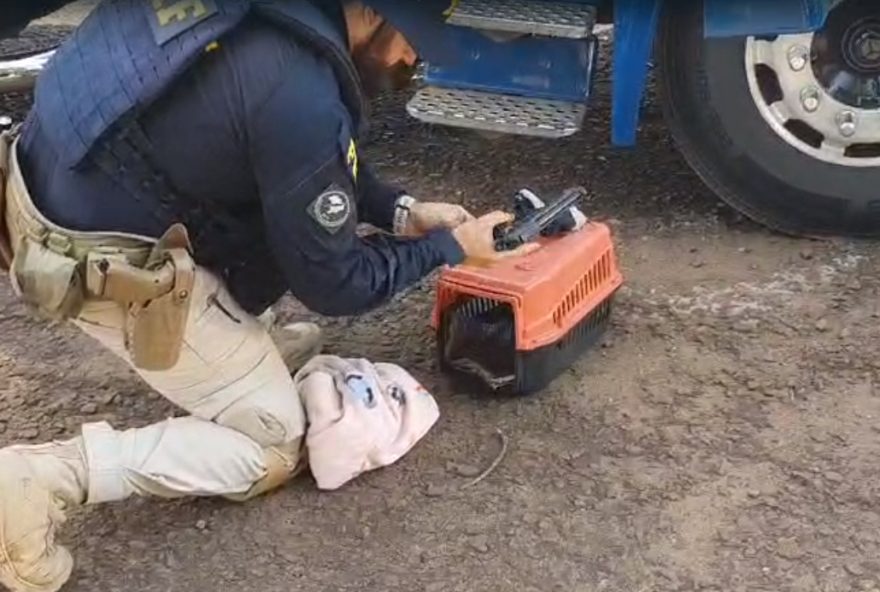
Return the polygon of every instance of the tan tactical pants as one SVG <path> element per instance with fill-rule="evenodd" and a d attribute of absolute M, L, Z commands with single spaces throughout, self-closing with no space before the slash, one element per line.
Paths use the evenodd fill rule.
<path fill-rule="evenodd" d="M 280 484 L 300 468 L 305 422 L 304 411 L 286 364 L 263 324 L 240 308 L 214 274 L 198 268 L 181 357 L 172 369 L 159 372 L 140 371 L 131 363 L 123 341 L 123 310 L 114 303 L 88 303 L 75 324 L 128 363 L 157 391 L 193 416 L 173 419 L 145 428 L 116 432 L 105 424 L 84 425 L 83 436 L 89 474 L 88 501 L 92 503 L 122 499 L 132 494 L 148 494 L 164 497 L 196 495 L 222 495 L 243 499 Z"/>

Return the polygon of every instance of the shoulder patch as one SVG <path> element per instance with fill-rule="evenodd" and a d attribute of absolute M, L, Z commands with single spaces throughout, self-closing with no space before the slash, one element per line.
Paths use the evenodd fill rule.
<path fill-rule="evenodd" d="M 182 33 L 192 28 L 203 21 L 218 13 L 216 0 L 144 0 L 147 16 L 157 45 L 164 45 Z"/>
<path fill-rule="evenodd" d="M 352 202 L 348 194 L 336 184 L 332 184 L 319 195 L 308 207 L 308 213 L 319 225 L 332 234 L 338 231 L 348 220 L 352 212 Z"/>

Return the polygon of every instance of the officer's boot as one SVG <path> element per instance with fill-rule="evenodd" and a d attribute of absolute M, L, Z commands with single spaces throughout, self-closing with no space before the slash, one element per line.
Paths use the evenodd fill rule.
<path fill-rule="evenodd" d="M 318 325 L 311 323 L 293 323 L 275 329 L 271 334 L 273 339 L 281 354 L 290 373 L 294 373 L 304 366 L 311 359 L 322 352 L 323 346 L 323 333 Z"/>
<path fill-rule="evenodd" d="M 277 317 L 271 308 L 257 318 L 267 329 L 280 352 L 290 373 L 295 373 L 312 358 L 321 353 L 323 346 L 323 335 L 319 326 L 313 323 L 294 323 L 283 326 L 277 326 Z"/>
<path fill-rule="evenodd" d="M 64 512 L 85 502 L 87 489 L 87 470 L 81 437 L 69 441 L 33 446 L 13 446 L 0 450 L 0 583 L 14 592 L 55 592 L 69 579 L 73 564 L 73 560 L 68 550 L 55 542 L 55 531 L 66 519 Z"/>

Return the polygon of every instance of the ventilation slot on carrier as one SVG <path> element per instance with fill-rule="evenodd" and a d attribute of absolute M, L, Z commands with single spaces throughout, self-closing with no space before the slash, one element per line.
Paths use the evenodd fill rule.
<path fill-rule="evenodd" d="M 568 315 L 577 309 L 609 280 L 612 272 L 612 268 L 610 259 L 611 253 L 607 252 L 598 260 L 590 270 L 586 272 L 575 286 L 568 293 L 564 298 L 562 303 L 557 307 L 553 314 L 554 323 L 558 326 L 563 326 Z"/>

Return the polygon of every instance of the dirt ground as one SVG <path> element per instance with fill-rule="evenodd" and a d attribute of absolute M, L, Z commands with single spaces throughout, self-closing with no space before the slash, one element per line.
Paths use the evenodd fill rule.
<path fill-rule="evenodd" d="M 318 319 L 330 335 L 330 353 L 381 361 L 402 356 L 403 364 L 431 389 L 441 406 L 442 419 L 412 453 L 390 468 L 365 475 L 336 493 L 319 493 L 308 476 L 265 498 L 242 506 L 215 500 L 136 500 L 74 512 L 61 538 L 75 549 L 76 571 L 66 590 L 309 591 L 468 591 L 751 592 L 880 590 L 880 515 L 877 511 L 880 440 L 878 247 L 870 243 L 805 241 L 774 235 L 733 213 L 704 188 L 675 151 L 652 95 L 646 105 L 638 149 L 623 152 L 608 147 L 609 75 L 603 70 L 585 132 L 559 142 L 511 137 L 488 139 L 467 132 L 426 126 L 405 117 L 401 96 L 378 103 L 367 155 L 386 177 L 405 183 L 419 197 L 460 201 L 477 212 L 500 206 L 523 184 L 548 192 L 579 182 L 590 189 L 589 214 L 612 225 L 625 280 L 606 339 L 538 397 L 499 401 L 459 390 L 437 371 L 428 321 L 435 277 L 365 318 Z M 0 300 L 0 445 L 74 436 L 82 422 L 108 420 L 116 427 L 145 425 L 176 412 L 120 364 L 70 327 L 53 328 L 30 320 L 3 281 Z M 475 488 L 451 491 L 497 455 L 496 427 L 508 436 L 511 448 L 497 470 Z M 281 310 L 284 319 L 318 318 L 287 300 Z"/>

